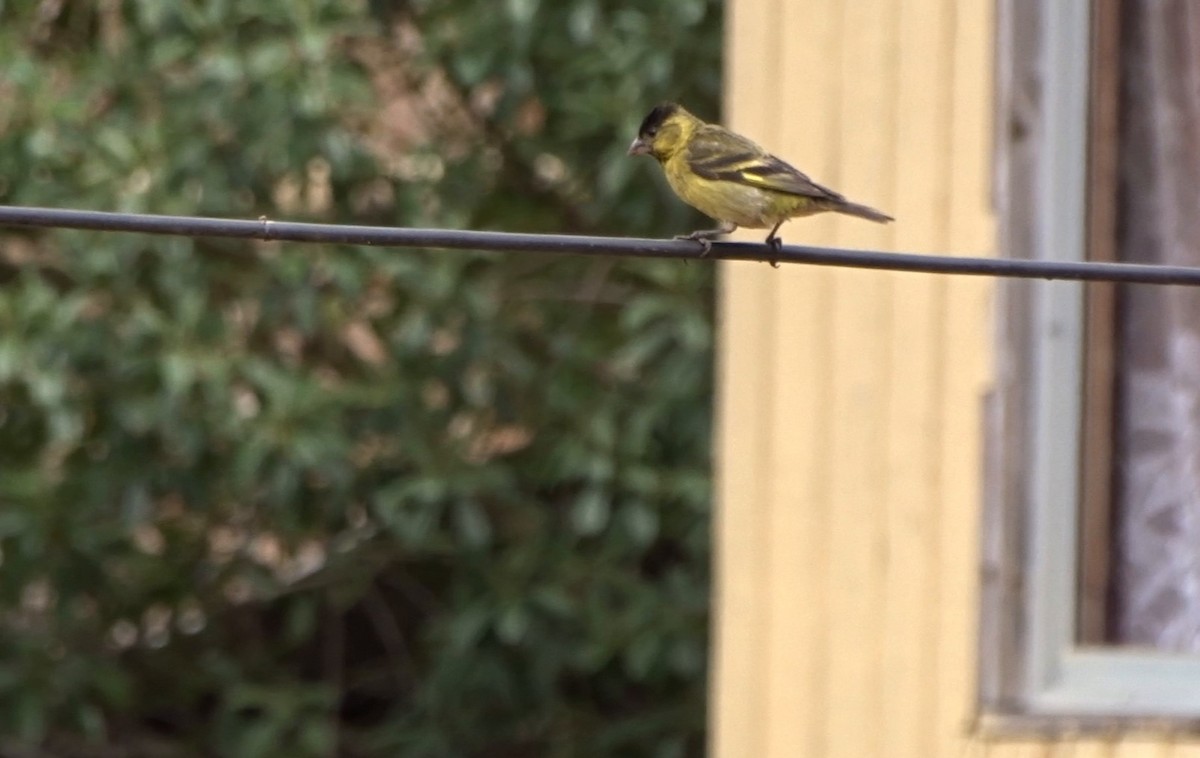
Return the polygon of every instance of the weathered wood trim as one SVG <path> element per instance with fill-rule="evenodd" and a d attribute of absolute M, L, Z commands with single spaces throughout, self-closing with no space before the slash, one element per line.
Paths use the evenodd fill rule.
<path fill-rule="evenodd" d="M 1030 331 L 1031 289 L 1025 283 L 997 287 L 996 378 L 987 413 L 984 509 L 981 526 L 981 594 L 979 704 L 981 713 L 1009 713 L 1022 711 L 1021 695 L 1025 690 L 1023 652 L 1026 646 L 1023 580 L 1025 562 L 1025 513 L 1020 504 L 1029 502 L 1027 461 L 1020 453 L 1029 437 L 1032 337 Z M 1039 49 L 1042 5 L 1034 0 L 998 0 L 996 18 L 996 163 L 994 197 L 999 219 L 1000 254 L 1012 257 L 1031 257 L 1035 246 L 1036 194 L 1030 190 L 1036 185 L 1037 134 L 1041 126 Z"/>
<path fill-rule="evenodd" d="M 1100 292 L 1086 306 L 1080 289 L 1049 282 L 1004 283 L 1000 289 L 996 385 L 989 407 L 989 444 L 983 529 L 978 727 L 987 740 L 1036 734 L 1047 739 L 1082 733 L 1103 735 L 1154 730 L 1193 734 L 1200 725 L 1200 657 L 1082 643 L 1102 625 L 1104 604 L 1093 595 L 1080 611 L 1080 598 L 1095 581 L 1106 581 L 1108 523 L 1092 519 L 1099 508 L 1108 511 L 1105 471 L 1111 467 L 1111 447 L 1088 447 L 1086 436 L 1106 434 L 1103 423 L 1084 422 L 1084 409 L 1095 412 L 1112 383 L 1084 378 L 1085 369 L 1111 373 L 1111 357 L 1095 348 L 1084 364 L 1085 322 L 1091 326 L 1090 339 L 1101 340 L 1112 310 Z M 1092 242 L 1100 256 L 1113 254 L 1099 235 L 1110 235 L 1116 158 L 1110 150 L 1086 149 L 1087 138 L 1104 140 L 1115 126 L 1111 101 L 1080 101 L 1086 96 L 1100 98 L 1090 77 L 1097 75 L 1096 54 L 1110 55 L 1117 0 L 1063 0 L 1050 5 L 1029 0 L 1000 0 L 998 7 L 998 119 L 1006 128 L 997 142 L 997 199 L 1002 253 L 1013 257 L 1081 259 Z M 1080 537 L 1104 544 L 1081 549 Z M 1093 406 L 1084 406 L 1086 394 L 1093 393 Z M 1102 498 L 1079 508 L 1085 497 Z M 1114 77 L 1115 67 L 1098 75 Z"/>
<path fill-rule="evenodd" d="M 1096 644 L 1106 642 L 1108 591 L 1110 582 L 1111 519 L 1113 504 L 1113 474 L 1116 296 L 1116 284 L 1096 282 L 1086 287 L 1081 487 L 1078 634 L 1080 642 Z M 1087 223 L 1087 256 L 1088 260 L 1116 261 L 1116 237 L 1120 79 L 1120 0 L 1093 0 L 1092 45 L 1090 68 Z"/>

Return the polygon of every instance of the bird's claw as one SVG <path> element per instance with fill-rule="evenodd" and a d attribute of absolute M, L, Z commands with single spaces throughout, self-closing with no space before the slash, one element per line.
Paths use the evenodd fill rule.
<path fill-rule="evenodd" d="M 773 253 L 777 254 L 781 252 L 783 243 L 779 237 L 772 235 L 767 238 L 766 243 Z M 779 261 L 773 257 L 768 259 L 768 261 L 773 268 L 779 268 Z"/>
<path fill-rule="evenodd" d="M 710 254 L 712 247 L 712 241 L 706 237 L 695 233 L 690 234 L 676 235 L 673 239 L 680 240 L 684 240 L 695 241 L 701 244 L 702 250 L 699 257 L 706 257 Z"/>

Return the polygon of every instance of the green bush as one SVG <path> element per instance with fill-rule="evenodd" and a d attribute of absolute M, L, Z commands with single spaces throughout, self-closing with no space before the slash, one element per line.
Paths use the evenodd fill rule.
<path fill-rule="evenodd" d="M 426 756 L 695 755 L 703 748 L 709 551 L 712 268 L 675 262 L 402 250 L 0 229 L 0 753 L 49 755 Z M 0 203 L 217 216 L 636 235 L 685 232 L 698 220 L 668 195 L 652 166 L 623 156 L 641 116 L 657 99 L 678 98 L 713 116 L 719 83 L 719 1 L 620 3 L 611 0 L 150 2 L 0 2 Z"/>

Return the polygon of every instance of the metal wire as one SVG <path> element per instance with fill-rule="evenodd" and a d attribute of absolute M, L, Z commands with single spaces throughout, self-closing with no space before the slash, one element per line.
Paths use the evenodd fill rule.
<path fill-rule="evenodd" d="M 484 231 L 380 227 L 301 223 L 269 220 L 242 220 L 121 213 L 0 205 L 0 226 L 84 229 L 182 236 L 247 238 L 270 241 L 313 242 L 383 246 L 544 253 L 686 259 L 700 259 L 702 250 L 697 241 L 514 233 Z M 761 261 L 913 272 L 1006 277 L 1200 286 L 1200 267 L 945 256 L 785 245 L 776 251 L 759 242 L 714 242 L 706 259 Z"/>

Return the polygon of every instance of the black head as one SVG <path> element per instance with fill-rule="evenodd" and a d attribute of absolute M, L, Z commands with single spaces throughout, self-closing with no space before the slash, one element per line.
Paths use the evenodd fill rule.
<path fill-rule="evenodd" d="M 680 110 L 679 106 L 670 102 L 657 105 L 645 118 L 639 128 L 638 137 L 653 137 L 664 122 L 669 118 Z"/>

